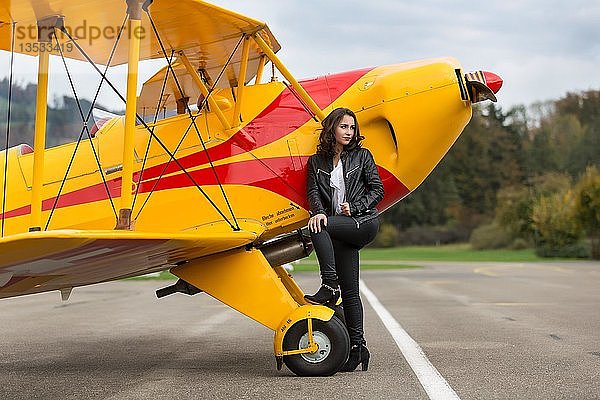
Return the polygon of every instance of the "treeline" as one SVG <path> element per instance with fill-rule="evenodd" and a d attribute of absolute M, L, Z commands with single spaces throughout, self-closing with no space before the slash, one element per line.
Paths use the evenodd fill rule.
<path fill-rule="evenodd" d="M 74 98 L 67 96 L 53 98 L 47 110 L 47 125 L 46 148 L 74 141 L 78 138 L 83 126 L 78 105 Z M 35 121 L 35 114 L 36 84 L 29 83 L 25 85 L 13 84 L 12 90 L 9 147 L 23 143 L 33 145 L 33 140 Z M 6 78 L 0 81 L 0 151 L 6 147 L 6 141 L 9 82 Z M 85 117 L 90 110 L 91 102 L 85 99 L 79 99 Z M 93 118 L 90 118 L 90 128 L 93 123 Z M 105 109 L 97 104 L 96 108 Z"/>
<path fill-rule="evenodd" d="M 492 103 L 474 108 L 472 120 L 453 147 L 424 183 L 411 195 L 382 216 L 383 224 L 375 245 L 386 246 L 417 244 L 440 244 L 470 241 L 474 248 L 516 248 L 535 247 L 537 253 L 546 256 L 600 257 L 599 241 L 600 231 L 600 91 L 591 90 L 579 93 L 570 93 L 558 100 L 535 104 L 529 107 L 516 106 L 506 112 Z"/>

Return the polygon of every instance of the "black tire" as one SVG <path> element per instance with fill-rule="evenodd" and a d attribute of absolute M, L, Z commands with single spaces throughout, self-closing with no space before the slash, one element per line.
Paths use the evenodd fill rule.
<path fill-rule="evenodd" d="M 319 349 L 316 353 L 299 354 L 284 357 L 284 362 L 291 371 L 297 375 L 302 376 L 329 376 L 335 374 L 343 365 L 348 358 L 350 347 L 350 339 L 345 325 L 334 315 L 329 321 L 323 321 L 315 319 L 312 320 L 313 332 L 313 336 L 316 342 L 321 344 Z M 283 348 L 285 351 L 292 350 L 296 350 L 306 346 L 308 327 L 307 320 L 301 320 L 294 324 L 286 333 L 283 342 Z"/>
<path fill-rule="evenodd" d="M 334 316 L 338 318 L 344 325 L 346 325 L 345 316 L 343 308 L 343 303 L 339 304 L 341 305 L 329 306 L 328 307 L 334 310 Z"/>

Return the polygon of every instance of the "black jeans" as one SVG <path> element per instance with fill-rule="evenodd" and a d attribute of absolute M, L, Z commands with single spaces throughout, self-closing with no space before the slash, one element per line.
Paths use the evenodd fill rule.
<path fill-rule="evenodd" d="M 338 281 L 340 286 L 346 323 L 352 345 L 362 343 L 364 334 L 363 325 L 363 309 L 359 289 L 359 250 L 374 239 L 379 229 L 379 219 L 375 218 L 361 223 L 357 228 L 357 222 L 351 217 L 337 215 L 327 217 L 327 226 L 318 233 L 311 232 L 311 238 L 320 266 L 321 279 L 324 283 Z"/>

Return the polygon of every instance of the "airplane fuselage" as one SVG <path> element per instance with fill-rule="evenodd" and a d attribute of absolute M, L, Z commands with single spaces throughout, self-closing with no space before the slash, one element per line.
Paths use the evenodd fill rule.
<path fill-rule="evenodd" d="M 151 232 L 179 232 L 210 224 L 231 223 L 237 219 L 257 221 L 267 228 L 260 239 L 265 240 L 305 225 L 308 217 L 306 194 L 306 160 L 317 149 L 319 125 L 291 90 L 283 82 L 274 82 L 248 86 L 241 109 L 241 119 L 228 130 L 223 129 L 212 111 L 193 112 L 195 125 L 187 113 L 148 123 L 157 138 L 151 137 L 144 125 L 138 125 L 136 135 L 136 165 L 132 190 L 136 197 L 133 209 L 136 230 Z M 471 103 L 461 95 L 460 65 L 455 59 L 445 58 L 357 70 L 301 81 L 302 85 L 325 113 L 341 106 L 355 110 L 364 139 L 363 143 L 373 154 L 385 187 L 385 197 L 379 207 L 382 212 L 407 195 L 421 183 L 453 144 L 471 117 Z M 124 118 L 115 118 L 100 129 L 92 140 L 93 148 L 88 140 L 47 149 L 45 155 L 43 198 L 43 220 L 48 229 L 113 229 L 116 221 L 115 213 L 120 207 L 123 128 Z M 30 224 L 33 155 L 22 148 L 9 149 L 8 190 L 6 198 L 5 235 L 27 232 Z M 229 89 L 214 92 L 225 117 L 232 118 L 234 99 Z M 59 198 L 58 193 L 75 149 L 75 155 Z M 165 152 L 165 146 L 177 159 L 177 163 Z M 100 168 L 105 176 L 106 186 L 100 174 Z"/>

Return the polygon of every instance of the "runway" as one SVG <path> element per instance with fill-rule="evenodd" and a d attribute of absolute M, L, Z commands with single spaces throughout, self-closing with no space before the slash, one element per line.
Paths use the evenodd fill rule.
<path fill-rule="evenodd" d="M 162 281 L 122 281 L 74 289 L 69 302 L 62 302 L 58 292 L 0 300 L 0 399 L 62 398 L 111 399 L 249 399 L 277 398 L 296 399 L 435 399 L 418 373 L 419 364 L 411 363 L 380 316 L 382 308 L 415 343 L 425 358 L 459 399 L 600 399 L 600 263 L 588 262 L 562 263 L 460 263 L 426 262 L 421 269 L 362 271 L 364 285 L 381 305 L 381 310 L 363 293 L 366 337 L 372 357 L 368 372 L 339 373 L 329 378 L 298 378 L 285 369 L 276 371 L 272 347 L 273 332 L 202 293 L 192 297 L 177 294 L 158 300 L 153 291 L 169 283 Z M 317 273 L 298 273 L 293 275 L 307 293 L 318 287 Z"/>

